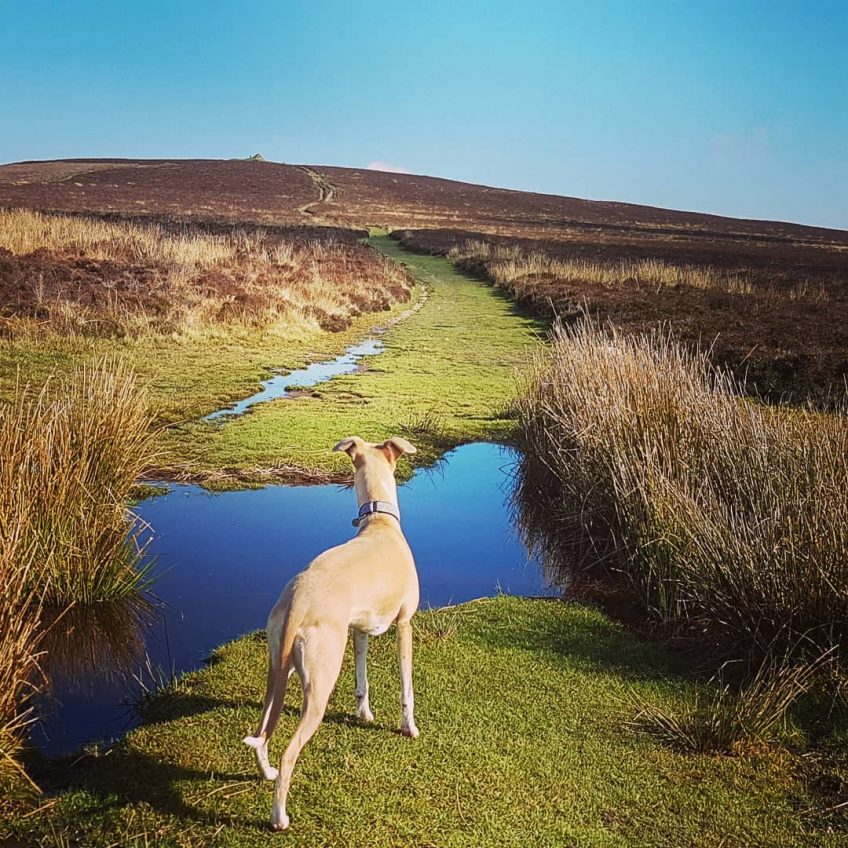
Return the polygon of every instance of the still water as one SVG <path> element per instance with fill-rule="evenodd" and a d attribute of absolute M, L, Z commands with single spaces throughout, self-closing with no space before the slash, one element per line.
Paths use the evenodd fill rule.
<path fill-rule="evenodd" d="M 135 512 L 152 528 L 149 554 L 156 558 L 157 577 L 153 589 L 159 607 L 152 624 L 139 634 L 152 665 L 179 672 L 198 667 L 214 648 L 234 637 L 264 627 L 268 612 L 285 583 L 322 550 L 351 538 L 356 532 L 350 523 L 356 512 L 355 494 L 344 486 L 272 486 L 263 489 L 212 494 L 194 486 L 173 486 L 168 494 L 143 502 Z M 404 529 L 416 558 L 421 586 L 421 607 L 447 605 L 501 592 L 536 595 L 546 593 L 538 563 L 529 560 L 509 518 L 509 502 L 515 453 L 497 445 L 478 443 L 455 449 L 436 470 L 420 470 L 398 491 Z M 33 741 L 48 754 L 68 753 L 89 741 L 119 736 L 135 722 L 124 702 L 131 687 L 132 672 L 139 673 L 137 658 L 134 666 L 106 673 L 101 663 L 101 674 L 55 673 L 56 705 L 36 730 Z"/>
<path fill-rule="evenodd" d="M 230 406 L 216 411 L 206 416 L 204 420 L 214 420 L 242 415 L 254 405 L 281 398 L 290 396 L 290 389 L 312 387 L 340 375 L 352 373 L 359 367 L 359 360 L 366 356 L 376 355 L 383 350 L 383 344 L 379 339 L 369 338 L 359 344 L 349 347 L 343 354 L 332 360 L 318 362 L 299 370 L 277 375 L 261 382 L 262 389 L 257 393 Z"/>

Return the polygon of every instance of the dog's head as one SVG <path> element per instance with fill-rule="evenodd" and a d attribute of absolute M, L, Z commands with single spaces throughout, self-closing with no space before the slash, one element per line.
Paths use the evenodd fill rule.
<path fill-rule="evenodd" d="M 347 452 L 355 468 L 354 483 L 359 504 L 370 501 L 381 500 L 395 503 L 397 498 L 396 486 L 394 474 L 398 458 L 405 453 L 412 454 L 416 453 L 416 448 L 403 438 L 393 437 L 379 444 L 369 443 L 358 437 L 349 437 L 339 442 L 332 450 Z"/>
<path fill-rule="evenodd" d="M 333 447 L 334 452 L 344 451 L 348 454 L 356 469 L 375 462 L 380 463 L 387 461 L 393 472 L 398 459 L 402 454 L 413 454 L 417 452 L 415 447 L 405 439 L 396 436 L 378 444 L 366 442 L 358 436 L 344 438 Z"/>

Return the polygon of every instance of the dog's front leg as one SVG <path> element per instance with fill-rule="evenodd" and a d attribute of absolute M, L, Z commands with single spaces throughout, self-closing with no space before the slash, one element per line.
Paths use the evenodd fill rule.
<path fill-rule="evenodd" d="M 410 620 L 402 621 L 398 620 L 397 625 L 398 648 L 401 682 L 401 699 L 402 713 L 400 730 L 403 735 L 414 738 L 419 736 L 419 732 L 414 721 L 414 702 L 412 672 L 412 628 Z"/>
<path fill-rule="evenodd" d="M 365 722 L 372 722 L 374 717 L 370 709 L 369 698 L 369 689 L 367 675 L 367 657 L 368 635 L 355 629 L 353 631 L 355 662 L 356 692 L 356 713 L 359 719 Z"/>

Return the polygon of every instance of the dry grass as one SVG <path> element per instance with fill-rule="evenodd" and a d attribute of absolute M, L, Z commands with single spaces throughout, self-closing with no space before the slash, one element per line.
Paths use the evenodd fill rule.
<path fill-rule="evenodd" d="M 89 605 L 107 601 L 138 598 L 147 573 L 140 564 L 141 552 L 126 506 L 133 483 L 151 465 L 154 455 L 150 416 L 143 392 L 136 387 L 132 373 L 119 365 L 105 362 L 34 394 L 23 387 L 12 402 L 0 407 L 0 649 L 0 780 L 7 780 L 16 768 L 14 757 L 31 716 L 27 696 L 39 685 L 37 653 L 43 638 L 42 618 L 48 619 L 72 605 Z"/>
<path fill-rule="evenodd" d="M 216 235 L 191 226 L 175 232 L 156 224 L 145 225 L 20 210 L 0 211 L 0 247 L 8 252 L 0 264 L 0 316 L 6 336 L 16 337 L 48 334 L 135 337 L 146 334 L 194 334 L 208 331 L 218 325 L 235 322 L 282 332 L 318 327 L 330 331 L 344 329 L 358 314 L 390 308 L 391 302 L 408 300 L 412 283 L 404 271 L 363 245 L 332 239 L 283 238 L 267 229 L 235 229 Z"/>
<path fill-rule="evenodd" d="M 542 353 L 519 401 L 523 460 L 518 497 L 528 540 L 544 552 L 552 576 L 564 581 L 599 565 L 629 589 L 645 613 L 666 626 L 693 629 L 720 642 L 734 654 L 766 656 L 778 648 L 815 656 L 834 648 L 848 648 L 848 420 L 845 416 L 772 409 L 739 397 L 739 386 L 700 353 L 693 353 L 663 333 L 627 337 L 587 324 L 557 334 L 550 352 Z"/>
<path fill-rule="evenodd" d="M 16 782 L 26 777 L 15 757 L 20 747 L 26 729 L 33 719 L 32 711 L 27 702 L 39 682 L 40 601 L 41 593 L 31 579 L 34 566 L 31 546 L 14 525 L 10 526 L 4 521 L 0 527 L 0 625 L 0 796 L 6 796 Z M 5 467 L 1 473 L 4 478 L 7 473 Z"/>
<path fill-rule="evenodd" d="M 627 283 L 671 287 L 683 285 L 701 289 L 714 289 L 726 292 L 746 294 L 752 291 L 752 280 L 743 272 L 727 272 L 712 267 L 687 264 L 676 264 L 660 259 L 593 261 L 585 259 L 557 259 L 541 251 L 527 251 L 516 245 L 493 244 L 482 240 L 468 240 L 460 246 L 451 249 L 447 256 L 455 263 L 482 263 L 489 277 L 498 285 L 506 289 L 520 299 L 529 295 L 540 280 L 553 279 L 564 282 L 592 283 L 602 286 L 615 286 Z"/>
<path fill-rule="evenodd" d="M 15 533 L 31 551 L 33 566 L 30 579 L 43 588 L 43 600 L 46 605 L 63 607 L 69 603 L 88 603 L 134 593 L 138 583 L 138 552 L 128 533 L 127 505 L 133 485 L 150 466 L 155 455 L 152 420 L 144 392 L 135 385 L 134 374 L 122 365 L 104 361 L 92 368 L 85 368 L 55 385 L 47 384 L 38 395 L 23 387 L 12 402 L 0 409 L 0 456 L 6 477 L 0 493 L 0 523 L 7 528 L 16 528 Z"/>

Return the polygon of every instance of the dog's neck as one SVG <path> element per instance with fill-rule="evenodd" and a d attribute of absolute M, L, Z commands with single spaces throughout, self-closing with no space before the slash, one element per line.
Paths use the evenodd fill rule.
<path fill-rule="evenodd" d="M 365 465 L 358 469 L 355 475 L 355 488 L 359 510 L 364 504 L 379 502 L 390 504 L 399 514 L 396 483 L 392 471 L 388 468 L 375 468 Z M 359 527 L 376 519 L 391 521 L 396 520 L 390 515 L 386 515 L 381 511 L 364 516 L 359 523 Z"/>

